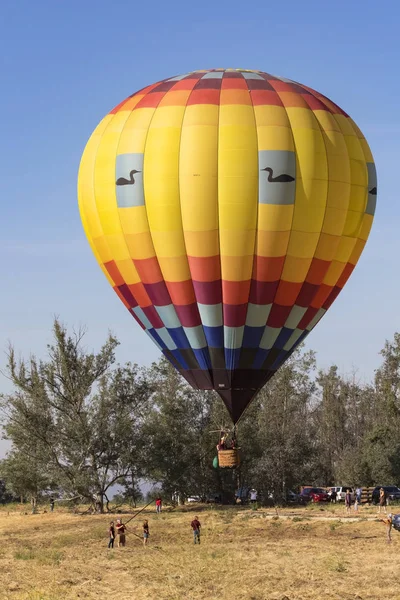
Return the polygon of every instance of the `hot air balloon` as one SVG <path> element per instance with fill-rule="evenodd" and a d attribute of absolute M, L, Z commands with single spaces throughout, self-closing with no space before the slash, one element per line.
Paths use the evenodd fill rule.
<path fill-rule="evenodd" d="M 369 235 L 376 204 L 377 182 L 373 158 L 365 138 L 353 120 L 331 100 L 307 86 L 259 71 L 239 69 L 218 69 L 197 71 L 163 80 L 134 93 L 112 110 L 99 124 L 88 142 L 81 161 L 78 184 L 79 205 L 85 232 L 102 270 L 129 312 L 193 388 L 216 390 L 224 402 L 234 423 L 238 421 L 253 398 L 312 330 L 337 297 L 355 267 Z"/>

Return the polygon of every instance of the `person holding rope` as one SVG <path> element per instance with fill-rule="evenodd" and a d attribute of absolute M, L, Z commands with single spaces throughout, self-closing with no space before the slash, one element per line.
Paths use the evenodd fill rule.
<path fill-rule="evenodd" d="M 110 523 L 109 532 L 109 539 L 108 548 L 114 548 L 115 532 L 114 522 L 113 521 Z"/>
<path fill-rule="evenodd" d="M 126 541 L 126 534 L 125 536 L 126 529 L 126 525 L 122 523 L 121 519 L 117 519 L 116 525 L 117 539 L 117 546 L 120 547 L 120 546 L 125 547 Z"/>
<path fill-rule="evenodd" d="M 148 520 L 145 520 L 143 524 L 143 545 L 146 546 L 148 542 L 149 534 L 149 527 Z"/>
<path fill-rule="evenodd" d="M 391 543 L 392 539 L 391 537 L 391 533 L 393 522 L 392 515 L 390 512 L 385 519 L 381 519 L 382 522 L 386 525 L 387 533 L 387 542 L 390 543 Z"/>

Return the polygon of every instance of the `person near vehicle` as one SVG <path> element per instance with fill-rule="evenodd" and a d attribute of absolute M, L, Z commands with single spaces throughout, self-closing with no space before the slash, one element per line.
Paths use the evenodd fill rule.
<path fill-rule="evenodd" d="M 113 521 L 110 523 L 109 532 L 109 539 L 108 548 L 114 548 L 115 532 L 114 522 Z"/>
<path fill-rule="evenodd" d="M 50 505 L 50 511 L 53 512 L 54 510 L 55 501 L 53 497 L 54 496 L 51 496 L 49 501 Z"/>
<path fill-rule="evenodd" d="M 250 492 L 250 502 L 253 504 L 257 502 L 257 491 L 255 489 L 251 489 Z"/>
<path fill-rule="evenodd" d="M 359 485 L 356 489 L 355 493 L 358 505 L 359 504 L 361 504 L 362 494 L 362 489 Z"/>
<path fill-rule="evenodd" d="M 381 513 L 381 509 L 383 508 L 383 509 L 386 514 L 386 495 L 384 490 L 381 486 L 379 494 L 379 511 L 377 512 Z"/>
<path fill-rule="evenodd" d="M 337 499 L 337 493 L 336 489 L 332 489 L 330 497 L 330 502 L 335 503 L 336 503 Z"/>
<path fill-rule="evenodd" d="M 346 510 L 349 514 L 351 507 L 351 493 L 349 489 L 346 490 L 345 499 L 345 504 Z"/>
<path fill-rule="evenodd" d="M 148 520 L 145 520 L 143 524 L 143 542 L 144 546 L 146 546 L 148 542 L 149 534 L 149 527 Z"/>
<path fill-rule="evenodd" d="M 126 541 L 126 525 L 122 523 L 121 519 L 117 519 L 116 525 L 117 541 L 117 546 L 120 547 L 120 546 L 125 547 Z"/>
<path fill-rule="evenodd" d="M 156 507 L 156 511 L 157 513 L 161 513 L 162 511 L 162 500 L 160 496 L 158 496 L 155 501 Z"/>
<path fill-rule="evenodd" d="M 200 536 L 201 524 L 196 515 L 195 517 L 191 523 L 191 527 L 193 531 L 194 540 L 194 544 L 199 543 L 200 545 Z"/>
<path fill-rule="evenodd" d="M 387 533 L 387 542 L 390 543 L 391 543 L 392 540 L 391 535 L 392 526 L 393 524 L 392 515 L 390 512 L 385 519 L 382 519 L 382 522 L 386 525 Z"/>

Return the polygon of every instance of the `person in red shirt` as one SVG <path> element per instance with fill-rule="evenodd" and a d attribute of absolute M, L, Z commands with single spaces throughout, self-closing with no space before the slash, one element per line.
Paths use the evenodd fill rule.
<path fill-rule="evenodd" d="M 191 523 L 191 525 L 193 532 L 194 540 L 194 544 L 199 543 L 200 545 L 200 534 L 201 524 L 199 521 L 197 516 L 196 515 L 194 519 Z"/>
<path fill-rule="evenodd" d="M 161 513 L 162 509 L 162 501 L 161 497 L 157 497 L 155 502 L 156 506 L 156 511 L 157 513 Z"/>

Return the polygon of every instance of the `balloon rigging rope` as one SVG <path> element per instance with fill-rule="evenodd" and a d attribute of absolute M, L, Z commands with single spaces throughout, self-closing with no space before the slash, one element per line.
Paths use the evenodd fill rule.
<path fill-rule="evenodd" d="M 155 501 L 153 500 L 149 502 L 131 517 L 126 521 L 125 525 L 135 518 L 149 506 Z M 175 483 L 178 483 L 186 473 L 193 465 L 193 463 L 192 463 L 187 467 L 185 469 L 178 478 Z M 204 453 L 200 456 L 200 462 L 214 449 L 214 445 L 213 448 L 211 448 Z M 171 509 L 173 510 L 175 509 L 177 505 L 176 505 Z M 197 458 L 196 461 L 197 463 Z"/>

